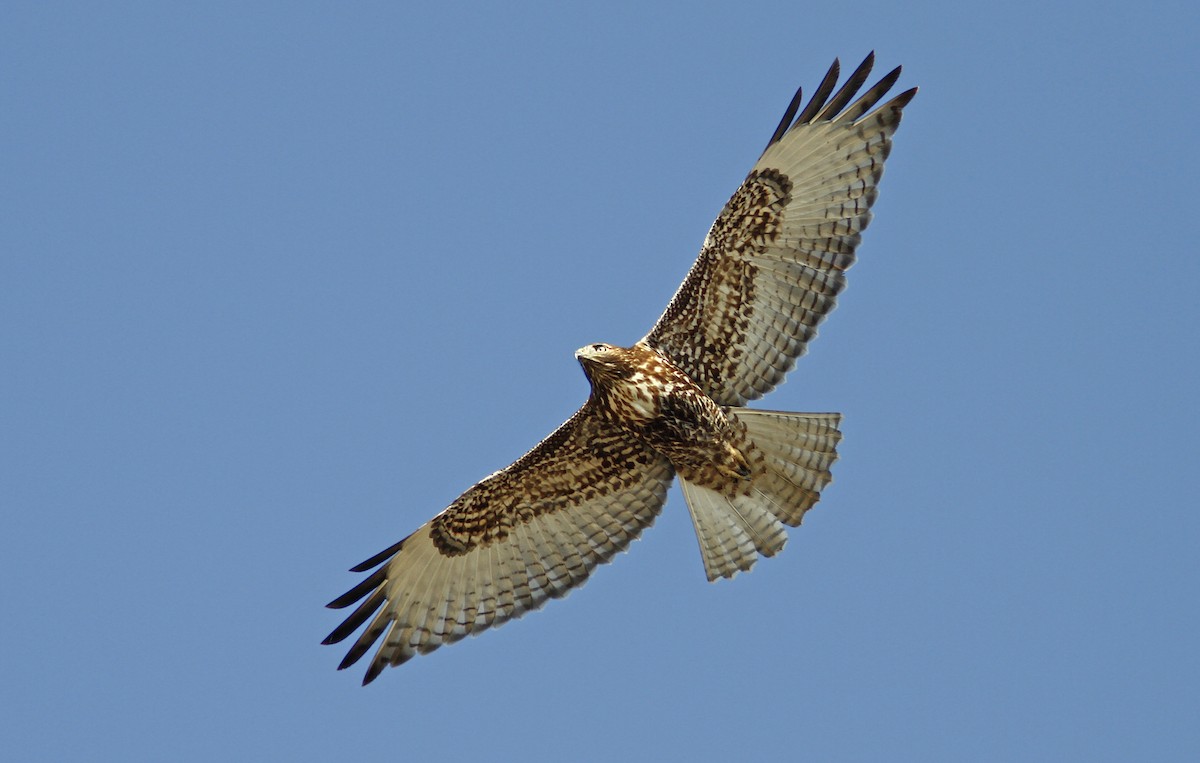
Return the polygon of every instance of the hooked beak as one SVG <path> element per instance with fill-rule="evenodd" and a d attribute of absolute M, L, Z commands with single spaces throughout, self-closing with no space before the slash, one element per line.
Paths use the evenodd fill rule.
<path fill-rule="evenodd" d="M 591 371 L 598 368 L 600 365 L 599 361 L 591 354 L 583 350 L 576 350 L 575 355 L 576 359 L 585 370 L 590 372 Z"/>
<path fill-rule="evenodd" d="M 574 351 L 575 356 L 578 361 L 582 363 L 586 363 L 595 366 L 598 362 L 597 356 L 600 351 L 593 345 L 586 345 Z"/>

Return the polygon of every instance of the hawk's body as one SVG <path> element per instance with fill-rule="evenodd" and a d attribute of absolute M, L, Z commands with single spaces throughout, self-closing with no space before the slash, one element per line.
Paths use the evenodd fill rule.
<path fill-rule="evenodd" d="M 730 480 L 737 482 L 749 480 L 750 471 L 747 455 L 753 446 L 745 439 L 745 431 L 707 395 L 665 356 L 640 343 L 630 348 L 621 348 L 595 343 L 575 353 L 592 385 L 591 402 L 599 415 L 654 451 L 666 457 L 682 479 L 716 489 L 729 489 Z"/>
<path fill-rule="evenodd" d="M 593 343 L 575 353 L 592 385 L 591 397 L 571 419 L 514 464 L 485 478 L 412 535 L 353 569 L 376 571 L 329 606 L 339 608 L 366 599 L 324 642 L 337 643 L 368 623 L 339 668 L 354 664 L 383 636 L 363 683 L 373 680 L 382 669 L 518 616 L 582 583 L 597 564 L 610 560 L 656 519 L 674 476 L 680 478 L 709 579 L 729 577 L 783 548 L 787 525 L 796 526 L 830 480 L 841 415 L 760 411 L 739 407 L 775 387 L 802 353 L 844 285 L 844 271 L 852 265 L 901 112 L 916 92 L 914 88 L 875 108 L 900 74 L 898 68 L 854 101 L 870 70 L 872 55 L 835 94 L 838 67 L 836 62 L 802 112 L 798 91 L 762 156 L 718 217 L 684 283 L 648 335 L 629 349 Z"/>

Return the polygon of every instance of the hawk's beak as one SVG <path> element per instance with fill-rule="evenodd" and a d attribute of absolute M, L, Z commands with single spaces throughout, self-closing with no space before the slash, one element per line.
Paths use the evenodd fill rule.
<path fill-rule="evenodd" d="M 575 357 L 590 380 L 596 373 L 603 374 L 604 364 L 596 357 L 596 353 L 588 347 L 583 347 L 575 352 Z"/>
<path fill-rule="evenodd" d="M 582 363 L 594 364 L 598 361 L 595 360 L 595 352 L 589 347 L 584 346 L 575 351 L 575 356 L 578 361 Z"/>

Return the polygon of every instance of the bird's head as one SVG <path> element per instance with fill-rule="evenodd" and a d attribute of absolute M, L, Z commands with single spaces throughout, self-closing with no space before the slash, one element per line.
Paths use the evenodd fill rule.
<path fill-rule="evenodd" d="M 625 356 L 628 351 L 607 343 L 593 343 L 580 348 L 575 352 L 575 356 L 580 363 L 589 379 L 595 382 L 599 380 L 613 380 L 627 377 L 631 371 L 629 360 Z"/>

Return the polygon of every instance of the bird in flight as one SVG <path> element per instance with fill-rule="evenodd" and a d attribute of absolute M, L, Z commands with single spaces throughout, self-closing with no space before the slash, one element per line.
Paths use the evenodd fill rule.
<path fill-rule="evenodd" d="M 873 53 L 840 85 L 836 60 L 806 105 L 797 90 L 760 158 L 715 220 L 689 273 L 650 333 L 630 347 L 589 343 L 574 353 L 591 385 L 590 397 L 572 417 L 515 463 L 483 479 L 414 533 L 351 569 L 372 573 L 327 606 L 338 609 L 359 605 L 322 643 L 338 644 L 366 624 L 338 668 L 351 667 L 380 641 L 362 683 L 372 682 L 383 669 L 520 616 L 582 584 L 596 567 L 627 547 L 657 516 L 677 475 L 696 531 L 708 580 L 727 578 L 784 548 L 787 526 L 797 526 L 829 481 L 839 439 L 840 414 L 776 412 L 744 407 L 781 383 L 833 307 L 854 259 L 903 110 L 918 91 L 914 87 L 878 105 L 900 76 L 899 66 L 859 96 L 873 66 Z"/>

